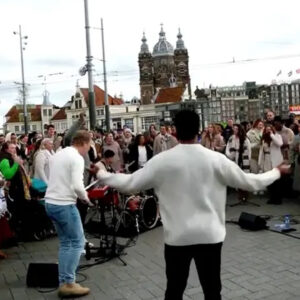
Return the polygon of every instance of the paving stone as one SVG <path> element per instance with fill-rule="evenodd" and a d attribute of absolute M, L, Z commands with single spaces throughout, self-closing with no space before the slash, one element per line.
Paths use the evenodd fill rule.
<path fill-rule="evenodd" d="M 237 225 L 227 224 L 227 234 L 222 253 L 222 295 L 224 300 L 260 299 L 277 300 L 300 300 L 300 245 L 299 240 L 265 230 L 256 232 L 244 231 Z M 163 231 L 161 226 L 153 230 L 140 235 L 136 245 L 126 250 L 127 255 L 122 257 L 127 262 L 127 266 L 123 266 L 121 262 L 117 259 L 79 271 L 88 277 L 82 284 L 91 288 L 91 294 L 80 299 L 87 300 L 93 299 L 110 300 L 163 300 L 166 285 L 165 270 L 165 264 L 163 254 Z M 0 300 L 28 299 L 33 300 L 58 299 L 56 291 L 44 294 L 39 293 L 34 289 L 26 288 L 25 282 L 27 269 L 30 262 L 57 262 L 58 241 L 56 237 L 41 242 L 23 243 L 16 247 L 5 250 L 9 257 L 4 260 L 0 261 Z M 240 207 L 227 208 L 227 219 L 238 219 L 241 212 L 245 211 L 257 215 L 282 215 L 289 213 L 300 216 L 300 206 L 298 202 L 294 201 L 285 202 L 282 206 L 274 207 L 264 205 L 265 199 L 254 199 L 261 202 L 261 207 L 244 206 Z M 191 263 L 190 274 L 183 300 L 204 299 L 194 263 Z M 88 262 L 82 257 L 81 264 L 92 263 L 93 259 Z M 96 246 L 100 242 L 96 239 L 92 239 Z M 233 201 L 234 193 L 228 201 Z M 78 280 L 82 280 L 82 276 L 78 276 Z"/>

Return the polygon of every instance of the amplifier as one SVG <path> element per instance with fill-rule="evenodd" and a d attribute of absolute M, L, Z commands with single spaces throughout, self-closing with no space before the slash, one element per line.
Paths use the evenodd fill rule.
<path fill-rule="evenodd" d="M 27 287 L 55 288 L 59 286 L 58 271 L 58 264 L 56 263 L 30 263 L 28 268 L 26 280 Z"/>

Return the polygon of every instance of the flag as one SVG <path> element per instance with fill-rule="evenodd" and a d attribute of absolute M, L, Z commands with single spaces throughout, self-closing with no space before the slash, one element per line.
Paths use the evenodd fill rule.
<path fill-rule="evenodd" d="M 300 69 L 297 69 L 296 72 L 298 75 L 300 73 Z"/>
<path fill-rule="evenodd" d="M 281 69 L 277 74 L 277 76 L 281 75 L 282 71 Z"/>
<path fill-rule="evenodd" d="M 289 77 L 292 76 L 292 72 L 293 73 L 291 70 L 288 74 Z"/>

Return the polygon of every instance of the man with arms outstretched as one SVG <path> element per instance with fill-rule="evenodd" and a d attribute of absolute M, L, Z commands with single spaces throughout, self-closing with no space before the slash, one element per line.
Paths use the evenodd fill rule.
<path fill-rule="evenodd" d="M 222 244 L 225 238 L 225 219 L 226 187 L 229 186 L 243 190 L 254 191 L 262 190 L 280 177 L 282 172 L 286 172 L 286 168 L 281 166 L 263 174 L 246 174 L 233 162 L 220 153 L 209 150 L 198 144 L 196 139 L 199 129 L 199 117 L 194 111 L 182 110 L 175 116 L 175 123 L 179 144 L 170 150 L 161 153 L 147 162 L 143 168 L 130 175 L 124 174 L 112 174 L 99 170 L 97 176 L 103 184 L 110 186 L 124 192 L 132 192 L 154 188 L 159 200 L 160 210 L 164 231 L 167 286 L 164 300 L 181 300 L 187 283 L 191 260 L 194 258 L 200 280 L 206 300 L 221 300 L 221 282 L 220 273 Z"/>

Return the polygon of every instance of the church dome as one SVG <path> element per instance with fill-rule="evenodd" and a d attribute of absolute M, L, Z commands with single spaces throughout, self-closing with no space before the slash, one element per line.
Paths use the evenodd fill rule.
<path fill-rule="evenodd" d="M 174 49 L 172 45 L 166 40 L 165 32 L 163 31 L 163 27 L 161 27 L 161 30 L 159 34 L 159 40 L 156 44 L 153 49 L 153 57 L 158 56 L 173 55 L 174 53 Z"/>

